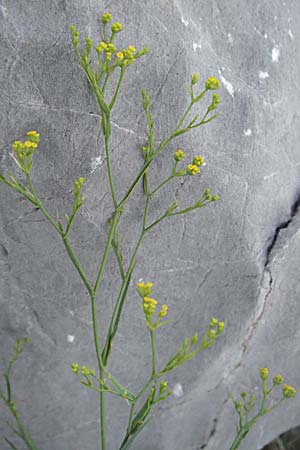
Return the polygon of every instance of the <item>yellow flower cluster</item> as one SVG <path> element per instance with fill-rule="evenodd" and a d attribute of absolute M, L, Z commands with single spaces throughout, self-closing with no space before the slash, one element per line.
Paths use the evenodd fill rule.
<path fill-rule="evenodd" d="M 95 373 L 93 369 L 90 369 L 86 366 L 82 366 L 80 369 L 80 373 L 85 376 L 95 376 Z M 73 373 L 78 374 L 79 374 L 79 367 L 78 363 L 73 363 L 72 365 L 72 369 Z"/>
<path fill-rule="evenodd" d="M 275 385 L 279 385 L 283 383 L 284 379 L 280 374 L 278 374 L 274 376 L 273 379 L 273 384 Z"/>
<path fill-rule="evenodd" d="M 39 133 L 33 130 L 29 131 L 28 130 L 27 135 L 28 139 L 32 142 L 38 143 L 39 141 L 39 135 L 40 137 Z"/>
<path fill-rule="evenodd" d="M 261 368 L 260 371 L 260 376 L 263 381 L 267 380 L 269 375 L 269 371 L 268 368 Z"/>
<path fill-rule="evenodd" d="M 215 90 L 219 88 L 220 86 L 220 82 L 217 78 L 213 77 L 209 77 L 206 81 L 205 86 L 207 90 Z"/>
<path fill-rule="evenodd" d="M 296 389 L 293 387 L 286 384 L 284 384 L 282 388 L 283 397 L 286 398 L 291 398 L 295 397 L 296 393 Z"/>
<path fill-rule="evenodd" d="M 186 169 L 187 174 L 193 176 L 201 172 L 200 171 L 200 170 L 198 166 L 194 164 L 189 164 L 187 167 L 187 171 Z"/>
<path fill-rule="evenodd" d="M 153 286 L 153 283 L 149 282 L 146 283 L 142 282 L 138 282 L 136 286 L 137 286 L 137 290 L 139 294 L 142 298 L 146 296 L 150 295 L 152 286 Z"/>
<path fill-rule="evenodd" d="M 121 23 L 117 22 L 116 22 L 114 23 L 113 23 L 111 27 L 112 33 L 117 33 L 123 30 L 123 27 Z"/>
<path fill-rule="evenodd" d="M 168 311 L 168 306 L 165 304 L 163 304 L 159 313 L 159 317 L 161 318 L 166 316 Z"/>
<path fill-rule="evenodd" d="M 38 145 L 39 139 L 39 134 L 35 131 L 28 131 L 27 134 L 27 139 L 24 143 L 18 140 L 13 142 L 12 147 L 14 151 L 18 158 L 13 158 L 17 164 L 25 173 L 29 173 L 32 165 L 32 157 L 34 152 Z"/>
<path fill-rule="evenodd" d="M 102 23 L 105 24 L 109 23 L 112 19 L 112 14 L 108 12 L 107 12 L 103 14 L 102 17 Z"/>
<path fill-rule="evenodd" d="M 176 161 L 180 161 L 186 157 L 186 155 L 182 149 L 178 149 L 174 154 L 173 156 L 175 160 Z"/>
<path fill-rule="evenodd" d="M 37 148 L 37 143 L 30 141 L 20 142 L 22 141 L 14 141 L 13 145 L 13 149 L 17 152 L 18 152 L 21 150 L 27 150 L 25 149 L 31 150 Z M 22 152 L 25 153 L 27 152 Z"/>
<path fill-rule="evenodd" d="M 146 316 L 153 316 L 155 313 L 157 302 L 158 301 L 154 299 L 149 297 L 144 297 L 143 300 L 143 309 Z"/>
<path fill-rule="evenodd" d="M 129 45 L 127 49 L 123 49 L 122 51 L 117 51 L 117 50 L 116 46 L 112 43 L 111 42 L 107 43 L 105 41 L 101 41 L 99 45 L 95 47 L 96 52 L 100 55 L 101 53 L 105 52 L 105 61 L 111 61 L 114 54 L 116 55 L 117 61 L 120 65 L 128 65 L 134 62 L 135 61 L 136 49 L 133 45 Z"/>
<path fill-rule="evenodd" d="M 143 305 L 142 303 L 143 310 L 146 316 L 146 318 L 150 319 L 155 313 L 156 311 L 157 303 L 158 303 L 156 299 L 149 297 L 150 294 L 152 289 L 153 283 L 149 282 L 146 283 L 142 282 L 138 282 L 136 285 L 138 293 L 143 300 Z M 158 319 L 160 319 L 166 316 L 168 311 L 168 306 L 164 304 L 161 307 L 161 309 L 158 314 Z"/>
<path fill-rule="evenodd" d="M 193 158 L 193 165 L 195 165 L 199 167 L 200 166 L 204 165 L 205 163 L 204 157 L 198 155 Z"/>

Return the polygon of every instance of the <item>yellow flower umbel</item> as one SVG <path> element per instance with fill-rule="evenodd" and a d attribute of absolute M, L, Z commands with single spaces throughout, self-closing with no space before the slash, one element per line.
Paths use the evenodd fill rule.
<path fill-rule="evenodd" d="M 168 306 L 165 304 L 163 304 L 160 311 L 158 315 L 159 318 L 162 318 L 166 316 L 168 311 Z"/>
<path fill-rule="evenodd" d="M 282 388 L 283 397 L 289 399 L 287 398 L 291 398 L 295 397 L 296 393 L 296 389 L 293 387 L 286 384 L 284 384 Z"/>
<path fill-rule="evenodd" d="M 268 368 L 261 368 L 260 371 L 260 376 L 263 381 L 267 380 L 269 376 L 269 372 Z"/>
<path fill-rule="evenodd" d="M 219 88 L 220 86 L 220 82 L 217 78 L 213 77 L 210 77 L 206 80 L 205 87 L 208 90 L 215 90 Z"/>
<path fill-rule="evenodd" d="M 14 141 L 12 147 L 16 156 L 13 157 L 15 161 L 19 167 L 24 173 L 28 174 L 32 166 L 32 160 L 33 154 L 38 145 L 39 139 L 39 134 L 35 131 L 28 131 L 27 134 L 27 140 L 24 142 L 18 141 Z"/>
<path fill-rule="evenodd" d="M 114 34 L 119 32 L 123 30 L 123 26 L 120 24 L 122 23 L 116 22 L 112 24 L 111 29 L 112 33 L 114 33 Z"/>
<path fill-rule="evenodd" d="M 143 298 L 150 295 L 151 294 L 151 290 L 153 285 L 153 283 L 149 282 L 146 283 L 142 282 L 138 282 L 136 285 L 139 295 Z"/>
<path fill-rule="evenodd" d="M 109 23 L 112 19 L 112 14 L 108 12 L 107 12 L 103 14 L 102 17 L 102 23 L 105 24 Z"/>
<path fill-rule="evenodd" d="M 197 165 L 195 166 L 199 167 L 203 165 L 205 165 L 205 162 L 204 157 L 198 155 L 194 157 L 193 161 L 193 165 Z"/>
<path fill-rule="evenodd" d="M 189 164 L 187 167 L 186 171 L 188 175 L 194 176 L 195 175 L 201 172 L 200 171 L 200 170 L 198 166 L 194 164 Z"/>
<path fill-rule="evenodd" d="M 182 149 L 178 149 L 174 154 L 173 156 L 174 156 L 175 161 L 179 162 L 180 161 L 186 157 L 186 155 Z"/>
<path fill-rule="evenodd" d="M 154 299 L 149 297 L 144 297 L 143 300 L 143 309 L 146 316 L 146 318 L 148 318 L 152 317 L 155 313 L 157 302 L 158 301 Z"/>

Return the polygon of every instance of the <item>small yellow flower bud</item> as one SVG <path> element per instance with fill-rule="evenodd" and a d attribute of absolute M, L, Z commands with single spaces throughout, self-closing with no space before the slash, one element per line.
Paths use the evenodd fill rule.
<path fill-rule="evenodd" d="M 240 403 L 236 403 L 235 405 L 235 409 L 239 412 L 241 412 L 243 408 L 243 404 L 239 402 Z"/>
<path fill-rule="evenodd" d="M 117 33 L 123 30 L 123 26 L 118 22 L 116 22 L 112 24 L 111 29 L 113 33 Z"/>
<path fill-rule="evenodd" d="M 212 198 L 210 188 L 206 188 L 204 195 L 205 196 L 205 200 L 209 201 Z"/>
<path fill-rule="evenodd" d="M 224 326 L 225 326 L 224 322 L 220 321 L 219 323 L 218 321 L 218 332 L 220 333 L 224 330 Z"/>
<path fill-rule="evenodd" d="M 182 151 L 184 150 L 178 149 L 174 154 L 174 156 L 173 154 L 175 160 L 178 161 L 180 161 L 186 157 L 186 154 Z"/>
<path fill-rule="evenodd" d="M 112 53 L 108 52 L 106 54 L 106 61 L 110 61 L 112 57 Z"/>
<path fill-rule="evenodd" d="M 116 48 L 114 44 L 110 43 L 109 43 L 107 47 L 110 52 L 113 53 L 116 51 Z"/>
<path fill-rule="evenodd" d="M 205 86 L 207 90 L 215 90 L 219 88 L 220 86 L 220 82 L 217 78 L 213 77 L 209 77 L 206 81 Z"/>
<path fill-rule="evenodd" d="M 215 329 L 210 329 L 208 332 L 208 334 L 209 338 L 214 339 L 216 337 L 217 333 Z"/>
<path fill-rule="evenodd" d="M 241 396 L 242 398 L 246 398 L 247 396 L 247 392 L 243 391 L 242 393 L 241 391 Z"/>
<path fill-rule="evenodd" d="M 187 174 L 193 176 L 197 174 L 198 173 L 200 173 L 200 171 L 199 167 L 193 164 L 189 164 L 187 167 Z"/>
<path fill-rule="evenodd" d="M 163 304 L 161 307 L 161 311 L 159 313 L 159 317 L 161 318 L 166 316 L 167 315 L 168 307 L 167 305 Z"/>
<path fill-rule="evenodd" d="M 219 319 L 212 317 L 210 321 L 210 327 L 213 327 L 218 324 L 218 320 Z"/>
<path fill-rule="evenodd" d="M 296 393 L 296 389 L 294 387 L 284 384 L 282 390 L 284 399 L 285 398 L 291 398 L 295 397 Z"/>
<path fill-rule="evenodd" d="M 117 52 L 116 56 L 117 56 L 118 59 L 123 59 L 124 57 L 124 56 L 123 52 Z"/>
<path fill-rule="evenodd" d="M 112 19 L 112 14 L 108 12 L 107 12 L 103 14 L 102 17 L 102 23 L 105 24 L 109 23 Z"/>
<path fill-rule="evenodd" d="M 136 284 L 137 290 L 138 292 L 141 297 L 146 297 L 151 293 L 151 289 L 153 285 L 153 283 L 149 282 L 145 283 L 143 282 L 139 282 Z"/>
<path fill-rule="evenodd" d="M 211 200 L 214 201 L 218 201 L 220 197 L 219 198 L 219 194 L 218 196 L 217 194 L 213 196 Z"/>
<path fill-rule="evenodd" d="M 266 368 L 261 368 L 260 371 L 260 376 L 263 381 L 267 380 L 269 375 L 269 370 Z"/>
<path fill-rule="evenodd" d="M 30 141 L 25 141 L 23 145 L 24 145 L 24 148 L 28 148 L 29 150 L 29 148 L 34 149 L 37 147 L 37 143 Z"/>
<path fill-rule="evenodd" d="M 134 51 L 135 53 L 136 49 L 134 46 L 130 45 L 129 44 L 128 50 L 133 53 Z"/>
<path fill-rule="evenodd" d="M 198 156 L 195 156 L 193 160 L 193 164 L 197 166 L 201 166 L 205 164 L 205 161 L 203 156 L 202 156 L 196 155 Z"/>
<path fill-rule="evenodd" d="M 162 394 L 167 390 L 168 382 L 166 381 L 161 381 L 160 384 L 159 394 L 161 395 Z"/>
<path fill-rule="evenodd" d="M 72 366 L 72 370 L 74 373 L 78 373 L 78 364 L 77 363 L 73 363 Z"/>
<path fill-rule="evenodd" d="M 196 73 L 195 72 L 192 76 L 191 84 L 194 85 L 196 84 L 199 78 L 199 75 Z"/>
<path fill-rule="evenodd" d="M 274 385 L 279 385 L 283 383 L 284 379 L 280 374 L 278 374 L 273 377 L 273 381 Z"/>
<path fill-rule="evenodd" d="M 144 297 L 143 301 L 145 301 L 143 302 L 154 306 L 158 305 L 157 304 L 157 300 L 153 299 L 154 298 Z"/>
<path fill-rule="evenodd" d="M 99 45 L 99 46 L 102 50 L 106 50 L 108 46 L 106 42 L 102 41 L 101 41 Z"/>

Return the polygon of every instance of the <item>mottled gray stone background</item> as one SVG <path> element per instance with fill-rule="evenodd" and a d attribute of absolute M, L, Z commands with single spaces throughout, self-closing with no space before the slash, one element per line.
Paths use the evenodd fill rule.
<path fill-rule="evenodd" d="M 32 175 L 37 189 L 52 213 L 70 211 L 73 181 L 79 176 L 85 176 L 87 201 L 73 229 L 72 240 L 89 275 L 94 278 L 104 246 L 111 206 L 104 161 L 104 151 L 95 102 L 75 57 L 68 31 L 71 23 L 97 40 L 101 14 L 108 9 L 128 30 L 119 36 L 120 45 L 150 46 L 151 53 L 128 70 L 123 90 L 113 115 L 112 162 L 119 197 L 141 166 L 139 147 L 144 141 L 145 123 L 141 108 L 140 89 L 146 88 L 151 95 L 158 140 L 170 131 L 188 102 L 186 87 L 191 73 L 199 71 L 202 84 L 209 75 L 217 75 L 222 83 L 219 119 L 173 143 L 158 159 L 151 172 L 153 181 L 161 180 L 170 170 L 173 152 L 180 146 L 191 156 L 204 153 L 207 163 L 200 181 L 186 180 L 180 195 L 182 205 L 194 200 L 200 190 L 209 185 L 221 198 L 220 202 L 184 218 L 166 221 L 147 237 L 139 257 L 120 330 L 112 355 L 110 368 L 123 383 L 131 387 L 146 380 L 150 370 L 149 338 L 136 297 L 134 284 L 140 277 L 155 281 L 155 297 L 168 304 L 173 324 L 158 333 L 159 363 L 163 364 L 185 338 L 197 331 L 204 332 L 212 314 L 226 321 L 226 333 L 216 346 L 170 375 L 170 385 L 180 384 L 184 390 L 181 397 L 172 397 L 156 411 L 154 420 L 135 443 L 134 450 L 227 450 L 235 432 L 236 416 L 228 397 L 229 391 L 258 390 L 258 367 L 268 366 L 272 372 L 282 372 L 291 384 L 300 386 L 299 267 L 300 242 L 298 206 L 300 191 L 299 119 L 300 87 L 299 80 L 300 8 L 298 0 L 150 0 L 146 1 L 126 0 L 0 0 L 0 162 L 2 171 L 16 171 L 10 156 L 12 141 L 23 137 L 28 129 L 38 129 L 42 136 Z M 6 187 L 1 185 L 0 197 L 1 225 L 0 251 L 1 354 L 7 355 L 16 337 L 30 335 L 31 343 L 14 372 L 15 394 L 22 414 L 41 450 L 96 450 L 98 436 L 98 396 L 80 386 L 70 370 L 72 361 L 96 365 L 92 340 L 90 307 L 87 294 L 54 231 L 37 212 Z M 300 424 L 300 405 L 298 399 L 287 403 L 260 422 L 243 446 L 243 450 L 258 449 L 284 430 Z M 116 259 L 111 255 L 98 303 L 102 337 L 119 285 Z M 143 196 L 140 187 L 122 217 L 122 248 L 127 262 L 141 217 Z M 128 405 L 110 397 L 108 401 L 108 420 L 109 450 L 117 449 L 127 420 Z M 153 217 L 171 203 L 173 192 L 168 186 L 161 200 L 153 204 Z M 1 408 L 0 435 L 9 435 Z"/>

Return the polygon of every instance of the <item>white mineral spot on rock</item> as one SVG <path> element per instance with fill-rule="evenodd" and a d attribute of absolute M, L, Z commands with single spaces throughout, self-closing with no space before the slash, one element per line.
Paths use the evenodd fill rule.
<path fill-rule="evenodd" d="M 69 343 L 73 343 L 75 339 L 75 336 L 73 335 L 69 335 L 67 336 L 67 340 Z"/>
<path fill-rule="evenodd" d="M 97 157 L 93 159 L 92 158 L 91 167 L 91 173 L 94 173 L 97 169 L 98 168 L 102 166 L 100 165 L 102 165 L 104 161 L 101 156 L 99 156 Z"/>
<path fill-rule="evenodd" d="M 269 175 L 264 176 L 263 179 L 266 180 L 271 178 L 278 174 L 278 172 L 273 172 L 275 173 L 272 173 Z"/>
<path fill-rule="evenodd" d="M 202 48 L 202 44 L 200 43 L 193 43 L 193 51 L 197 51 L 195 50 L 200 49 Z"/>
<path fill-rule="evenodd" d="M 266 39 L 268 38 L 268 34 L 266 32 L 264 35 L 265 40 Z"/>
<path fill-rule="evenodd" d="M 0 5 L 0 10 L 2 14 L 4 19 L 6 19 L 8 16 L 6 7 L 2 5 Z"/>
<path fill-rule="evenodd" d="M 249 127 L 248 129 L 244 129 L 243 131 L 245 136 L 251 136 L 252 132 L 252 131 Z"/>
<path fill-rule="evenodd" d="M 184 394 L 183 388 L 181 384 L 180 383 L 176 383 L 173 388 L 173 395 L 176 397 L 182 397 Z"/>
<path fill-rule="evenodd" d="M 228 42 L 231 43 L 233 42 L 233 37 L 231 33 L 228 33 L 227 37 L 228 35 Z"/>
<path fill-rule="evenodd" d="M 272 52 L 272 61 L 274 62 L 278 62 L 279 60 L 280 53 L 280 49 L 277 47 L 273 47 Z"/>
<path fill-rule="evenodd" d="M 233 98 L 234 94 L 234 89 L 233 85 L 229 81 L 225 79 L 221 73 L 221 72 L 219 69 L 220 78 L 223 85 L 228 92 Z"/>
<path fill-rule="evenodd" d="M 183 24 L 184 24 L 187 28 L 189 24 L 189 20 L 184 18 L 185 17 L 181 16 L 181 20 Z"/>
<path fill-rule="evenodd" d="M 295 39 L 294 38 L 293 34 L 290 28 L 288 31 L 288 34 L 291 40 Z"/>
<path fill-rule="evenodd" d="M 268 72 L 262 71 L 260 71 L 259 74 L 259 78 L 263 80 L 264 79 L 270 78 L 269 77 L 269 76 Z"/>

